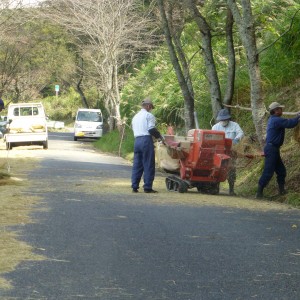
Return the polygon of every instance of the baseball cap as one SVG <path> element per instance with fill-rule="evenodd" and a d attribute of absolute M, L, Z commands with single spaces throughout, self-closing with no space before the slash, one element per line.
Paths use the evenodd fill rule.
<path fill-rule="evenodd" d="M 282 105 L 277 102 L 272 102 L 269 106 L 269 111 L 273 110 L 277 108 L 284 108 L 284 105 Z"/>
<path fill-rule="evenodd" d="M 150 98 L 146 98 L 142 101 L 142 105 L 147 105 L 147 104 L 151 105 L 154 110 L 154 106 Z"/>

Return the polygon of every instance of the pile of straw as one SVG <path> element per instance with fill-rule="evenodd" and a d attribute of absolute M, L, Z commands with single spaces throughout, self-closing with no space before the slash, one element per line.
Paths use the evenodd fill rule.
<path fill-rule="evenodd" d="M 232 146 L 232 150 L 235 152 L 237 157 L 241 158 L 246 157 L 251 158 L 258 157 L 262 156 L 262 151 L 258 142 L 254 137 L 250 136 L 245 136 L 239 143 Z"/>
<path fill-rule="evenodd" d="M 296 142 L 300 144 L 300 124 L 298 124 L 294 129 L 294 138 Z"/>

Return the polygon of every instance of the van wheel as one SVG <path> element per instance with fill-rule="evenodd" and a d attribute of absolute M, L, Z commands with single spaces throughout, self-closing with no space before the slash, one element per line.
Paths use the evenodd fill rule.
<path fill-rule="evenodd" d="M 44 141 L 43 142 L 43 149 L 48 149 L 48 140 Z"/>
<path fill-rule="evenodd" d="M 74 141 L 77 141 L 77 137 L 75 135 L 74 137 Z"/>
<path fill-rule="evenodd" d="M 11 150 L 13 148 L 13 144 L 8 142 L 6 142 L 6 150 Z"/>

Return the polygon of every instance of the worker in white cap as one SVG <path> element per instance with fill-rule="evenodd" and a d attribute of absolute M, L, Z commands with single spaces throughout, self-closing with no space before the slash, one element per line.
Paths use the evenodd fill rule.
<path fill-rule="evenodd" d="M 157 193 L 157 191 L 153 189 L 153 183 L 155 175 L 155 157 L 154 146 L 152 136 L 155 138 L 164 142 L 164 139 L 160 133 L 155 126 L 155 118 L 151 111 L 154 107 L 152 102 L 148 97 L 142 101 L 141 107 L 142 106 L 141 110 L 133 117 L 132 122 L 132 127 L 135 139 L 134 148 L 134 155 L 132 173 L 131 181 L 132 192 L 137 193 L 138 191 L 141 178 L 144 177 L 144 183 L 143 188 L 145 193 Z"/>
<path fill-rule="evenodd" d="M 292 128 L 296 127 L 299 122 L 300 118 L 300 113 L 294 118 L 288 119 L 282 118 L 283 108 L 285 107 L 277 102 L 272 102 L 269 106 L 270 115 L 267 126 L 266 143 L 264 148 L 265 160 L 264 169 L 258 183 L 258 187 L 256 195 L 257 199 L 263 198 L 263 191 L 273 176 L 274 172 L 276 173 L 277 177 L 277 181 L 280 195 L 283 195 L 287 193 L 285 189 L 286 168 L 281 158 L 280 152 L 280 148 L 283 144 L 285 135 L 285 128 Z"/>

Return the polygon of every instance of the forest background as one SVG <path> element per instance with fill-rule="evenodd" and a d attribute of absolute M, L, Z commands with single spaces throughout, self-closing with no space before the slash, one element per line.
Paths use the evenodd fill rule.
<path fill-rule="evenodd" d="M 299 74 L 300 52 L 300 5 L 298 1 L 288 0 L 181 0 L 104 0 L 63 0 L 42 1 L 34 5 L 25 5 L 24 1 L 0 0 L 0 96 L 7 106 L 10 102 L 23 102 L 42 101 L 50 118 L 72 125 L 78 107 L 101 108 L 104 113 L 106 134 L 96 145 L 102 150 L 118 154 L 130 159 L 133 147 L 133 138 L 130 126 L 132 117 L 140 108 L 141 101 L 149 95 L 156 104 L 154 112 L 160 132 L 165 132 L 168 125 L 174 125 L 177 134 L 183 135 L 190 129 L 195 127 L 193 112 L 197 111 L 200 128 L 211 128 L 218 111 L 223 107 L 229 107 L 234 121 L 238 122 L 251 142 L 261 149 L 264 143 L 265 127 L 268 115 L 266 107 L 275 100 L 286 106 L 285 110 L 292 115 L 300 110 Z M 288 130 L 282 153 L 288 171 L 287 186 L 289 193 L 283 197 L 272 199 L 300 205 L 299 170 L 299 130 Z M 243 196 L 253 196 L 262 170 L 263 160 L 261 156 L 251 160 L 241 157 L 239 162 L 237 192 Z M 266 191 L 266 195 L 271 197 L 277 188 L 274 179 Z M 59 93 L 55 93 L 55 86 L 59 86 Z"/>

